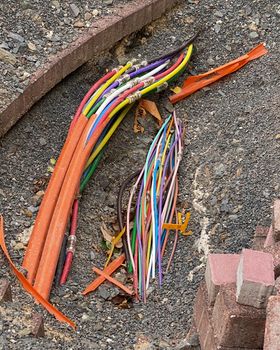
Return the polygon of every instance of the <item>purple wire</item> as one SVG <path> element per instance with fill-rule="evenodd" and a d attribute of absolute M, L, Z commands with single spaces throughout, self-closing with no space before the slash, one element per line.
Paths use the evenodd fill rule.
<path fill-rule="evenodd" d="M 128 73 L 130 77 L 130 79 L 132 79 L 140 74 L 144 73 L 153 69 L 157 67 L 162 64 L 168 60 L 168 58 L 167 58 L 160 60 L 150 64 L 135 71 L 130 73 Z M 98 100 L 102 99 L 104 95 L 111 91 L 111 90 L 116 88 L 119 86 L 119 82 L 117 81 L 116 81 L 110 85 L 101 95 Z"/>
<path fill-rule="evenodd" d="M 143 249 L 141 242 L 141 235 L 139 217 L 140 209 L 141 195 L 143 191 L 143 183 L 142 181 L 141 186 L 138 195 L 137 200 L 136 213 L 137 221 L 136 219 L 137 233 L 137 238 L 139 246 L 139 252 L 141 256 L 140 257 L 140 261 L 142 261 Z M 143 271 L 142 273 L 142 277 L 141 279 L 143 280 Z M 140 290 L 139 291 L 142 295 L 141 290 Z M 142 282 L 142 287 L 143 285 L 143 281 Z M 139 285 L 139 289 L 140 289 L 140 284 Z M 140 265 L 139 262 L 138 265 Z"/>
<path fill-rule="evenodd" d="M 137 70 L 131 73 L 129 73 L 131 79 L 135 77 L 140 74 L 144 73 L 153 69 L 159 66 L 164 63 L 168 60 L 168 58 L 166 59 L 160 60 L 150 64 L 144 67 L 140 68 Z"/>

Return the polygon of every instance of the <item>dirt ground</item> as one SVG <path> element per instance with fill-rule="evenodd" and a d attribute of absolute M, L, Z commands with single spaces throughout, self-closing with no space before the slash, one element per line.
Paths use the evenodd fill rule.
<path fill-rule="evenodd" d="M 166 275 L 161 290 L 155 284 L 146 304 L 136 302 L 131 309 L 119 309 L 110 300 L 117 292 L 108 284 L 86 298 L 79 294 L 93 278 L 92 265 L 103 266 L 106 256 L 101 249 L 98 253 L 94 247 L 101 247 L 100 223 L 116 216 L 116 196 L 120 185 L 129 174 L 140 167 L 156 130 L 154 121 L 147 120 L 144 134 L 133 134 L 133 113 L 127 117 L 111 140 L 96 174 L 85 191 L 82 201 L 74 265 L 66 287 L 52 290 L 51 301 L 78 324 L 78 332 L 74 332 L 58 322 L 44 311 L 22 290 L 11 273 L 2 255 L 0 255 L 1 275 L 9 278 L 12 282 L 14 302 L 0 305 L 0 349 L 171 349 L 175 349 L 187 333 L 191 320 L 194 295 L 204 274 L 205 258 L 209 252 L 237 252 L 250 245 L 256 224 L 269 225 L 272 199 L 280 196 L 280 124 L 279 120 L 280 94 L 279 33 L 280 7 L 277 1 L 233 1 L 184 1 L 163 18 L 149 26 L 135 36 L 129 38 L 94 62 L 88 63 L 60 84 L 31 109 L 21 121 L 1 140 L 0 159 L 0 212 L 4 214 L 7 245 L 15 262 L 19 267 L 24 252 L 19 239 L 21 232 L 32 225 L 36 215 L 36 208 L 32 204 L 32 197 L 48 171 L 49 159 L 57 158 L 63 144 L 72 115 L 89 86 L 109 68 L 132 58 L 150 58 L 180 44 L 200 27 L 205 28 L 196 42 L 196 52 L 185 75 L 203 72 L 247 52 L 259 42 L 265 42 L 269 52 L 266 56 L 252 62 L 236 73 L 176 104 L 177 115 L 184 121 L 187 128 L 184 154 L 179 177 L 180 186 L 179 207 L 190 210 L 193 235 L 187 238 L 181 236 L 170 274 Z M 30 334 L 30 318 L 35 309 L 42 312 L 45 318 L 46 338 L 34 339 Z M 167 115 L 169 91 L 154 98 L 159 104 L 163 115 Z M 146 341 L 147 347 L 141 346 L 141 339 Z"/>

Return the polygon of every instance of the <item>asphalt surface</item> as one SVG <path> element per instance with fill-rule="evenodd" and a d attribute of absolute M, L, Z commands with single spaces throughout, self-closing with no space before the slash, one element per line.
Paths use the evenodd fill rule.
<path fill-rule="evenodd" d="M 46 331 L 45 339 L 34 339 L 30 334 L 30 320 L 34 310 L 41 310 L 21 289 L 0 255 L 1 275 L 6 276 L 13 282 L 14 303 L 1 305 L 0 340 L 3 349 L 119 349 L 174 349 L 186 335 L 191 321 L 193 299 L 200 281 L 203 277 L 206 255 L 210 252 L 239 252 L 242 247 L 249 247 L 257 224 L 270 225 L 272 200 L 280 195 L 279 155 L 280 143 L 279 29 L 280 7 L 276 1 L 251 1 L 249 6 L 245 1 L 219 1 L 214 2 L 206 1 L 188 1 L 177 7 L 166 16 L 146 28 L 135 36 L 128 38 L 95 62 L 88 63 L 60 84 L 40 101 L 1 141 L 0 158 L 1 162 L 0 209 L 5 219 L 7 245 L 15 262 L 20 265 L 23 253 L 18 235 L 34 221 L 35 213 L 30 217 L 33 193 L 41 187 L 51 158 L 57 158 L 64 141 L 71 116 L 90 85 L 110 67 L 133 57 L 150 58 L 180 44 L 200 27 L 205 28 L 196 42 L 196 52 L 186 75 L 203 72 L 248 52 L 259 42 L 265 42 L 269 52 L 266 56 L 250 63 L 241 70 L 181 102 L 176 107 L 177 115 L 183 120 L 187 128 L 183 161 L 180 170 L 180 185 L 179 208 L 190 209 L 192 215 L 190 225 L 194 235 L 187 238 L 181 237 L 171 270 L 160 290 L 155 284 L 146 304 L 134 303 L 132 308 L 120 309 L 109 300 L 118 292 L 108 284 L 92 295 L 84 297 L 79 293 L 93 278 L 92 265 L 102 266 L 106 257 L 101 248 L 100 224 L 116 216 L 116 196 L 120 185 L 130 172 L 137 170 L 144 160 L 148 146 L 156 132 L 153 120 L 146 121 L 144 134 L 134 135 L 132 114 L 123 122 L 110 143 L 94 179 L 86 190 L 82 202 L 76 255 L 70 278 L 65 288 L 53 290 L 51 301 L 79 325 L 76 333 L 56 321 L 44 311 Z M 156 98 L 163 114 L 167 115 L 169 91 Z"/>

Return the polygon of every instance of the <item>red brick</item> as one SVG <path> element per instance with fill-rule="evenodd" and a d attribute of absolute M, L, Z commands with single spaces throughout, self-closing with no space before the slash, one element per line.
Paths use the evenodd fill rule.
<path fill-rule="evenodd" d="M 196 295 L 194 306 L 194 321 L 199 335 L 200 345 L 202 350 L 209 350 L 216 349 L 209 343 L 213 342 L 215 345 L 214 333 L 208 335 L 208 331 L 211 326 L 211 316 L 213 308 L 209 306 L 206 285 L 204 282 L 200 286 Z"/>
<path fill-rule="evenodd" d="M 280 241 L 280 199 L 277 199 L 274 201 L 272 219 L 272 223 L 274 239 L 276 242 Z"/>
<path fill-rule="evenodd" d="M 259 308 L 266 307 L 268 298 L 273 292 L 275 283 L 274 274 L 273 257 L 271 254 L 249 249 L 243 249 L 241 255 L 237 273 L 237 282 L 236 295 L 238 303 L 249 305 Z"/>
<path fill-rule="evenodd" d="M 280 296 L 271 296 L 268 303 L 267 308 L 267 317 L 265 327 L 265 332 L 264 349 L 267 350 L 279 350 L 280 348 Z"/>
<path fill-rule="evenodd" d="M 249 306 L 241 305 L 236 302 L 236 287 L 234 283 L 230 285 L 225 285 L 221 286 L 214 305 L 212 317 L 214 330 L 217 342 L 220 346 L 235 348 L 247 348 L 262 349 L 263 343 L 266 312 L 265 314 L 265 309 L 259 309 Z"/>
<path fill-rule="evenodd" d="M 262 250 L 263 247 L 268 234 L 269 228 L 270 227 L 261 226 L 257 226 L 255 230 L 252 246 L 252 249 L 257 250 Z"/>
<path fill-rule="evenodd" d="M 266 239 L 264 243 L 264 246 L 265 248 L 274 244 L 275 244 L 274 233 L 273 234 L 273 229 L 272 225 L 271 225 L 268 232 Z"/>
<path fill-rule="evenodd" d="M 276 294 L 280 295 L 280 276 L 276 278 L 275 283 L 275 290 L 274 294 Z"/>
<path fill-rule="evenodd" d="M 280 242 L 278 242 L 274 244 L 274 245 L 263 248 L 263 251 L 267 253 L 270 253 L 273 257 L 274 270 L 275 278 L 279 277 L 280 275 Z"/>
<path fill-rule="evenodd" d="M 215 299 L 221 285 L 231 283 L 236 283 L 236 277 L 237 269 L 240 257 L 238 254 L 209 254 L 208 257 L 205 275 L 205 279 L 208 293 L 208 298 L 211 305 L 214 305 Z"/>
<path fill-rule="evenodd" d="M 203 282 L 200 286 L 196 296 L 194 307 L 194 323 L 193 321 L 195 331 L 198 332 L 200 343 L 201 350 L 218 350 L 216 349 L 225 350 L 249 350 L 248 348 L 242 347 L 226 347 L 219 344 L 214 332 L 212 318 L 212 314 L 213 308 L 209 304 L 207 297 L 207 293 L 206 286 Z M 193 348 L 189 345 L 180 350 L 191 349 Z M 254 350 L 254 348 L 250 348 L 250 350 Z M 223 318 L 220 320 L 223 321 Z M 199 328 L 197 325 L 198 322 Z"/>
<path fill-rule="evenodd" d="M 118 41 L 130 34 L 140 29 L 147 24 L 163 15 L 165 11 L 178 2 L 177 0 L 143 0 L 140 2 L 136 0 L 116 9 L 113 15 L 94 21 L 93 26 L 86 31 L 65 49 L 55 56 L 48 58 L 48 62 L 31 76 L 29 84 L 26 89 L 3 110 L 0 114 L 0 137 L 2 136 L 43 96 L 64 78 L 90 59 L 98 56 L 105 50 L 110 48 Z"/>

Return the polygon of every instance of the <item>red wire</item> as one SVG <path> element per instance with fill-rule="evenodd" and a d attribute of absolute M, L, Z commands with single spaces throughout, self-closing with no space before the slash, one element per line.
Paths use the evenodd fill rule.
<path fill-rule="evenodd" d="M 65 284 L 70 271 L 74 255 L 73 251 L 68 251 L 66 257 L 62 273 L 60 281 L 60 285 L 61 285 Z M 78 210 L 79 204 L 78 199 L 75 199 L 73 205 L 72 213 L 71 222 L 70 236 L 75 236 L 76 234 L 78 218 Z"/>
<path fill-rule="evenodd" d="M 100 87 L 100 85 L 107 81 L 107 80 L 113 76 L 116 72 L 117 71 L 113 70 L 109 72 L 96 82 L 90 89 L 84 97 L 78 108 L 72 121 L 69 130 L 70 133 L 81 113 L 84 106 L 93 93 Z"/>
<path fill-rule="evenodd" d="M 183 60 L 184 58 L 184 54 L 182 53 L 174 64 L 165 71 L 155 76 L 155 79 L 158 80 L 162 78 L 173 71 L 175 69 L 176 69 Z"/>

